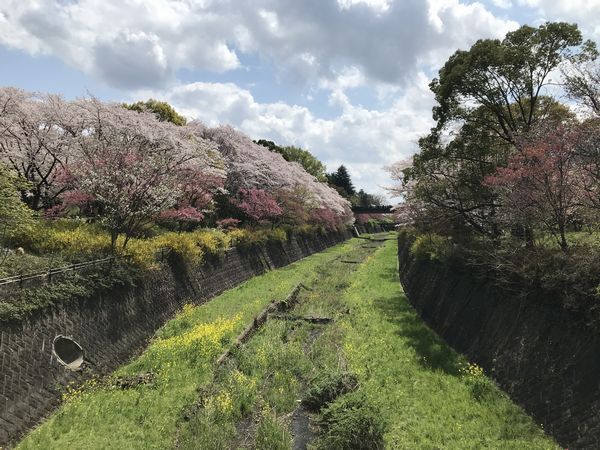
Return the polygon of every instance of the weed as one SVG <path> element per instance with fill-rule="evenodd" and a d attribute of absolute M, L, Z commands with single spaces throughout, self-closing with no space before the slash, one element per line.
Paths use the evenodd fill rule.
<path fill-rule="evenodd" d="M 318 375 L 316 379 L 312 382 L 303 399 L 303 405 L 308 409 L 312 411 L 318 411 L 323 407 L 327 405 L 341 395 L 354 391 L 358 388 L 358 381 L 356 376 L 352 373 L 335 371 L 327 371 Z"/>
<path fill-rule="evenodd" d="M 358 392 L 344 396 L 324 409 L 319 419 L 319 423 L 323 430 L 323 434 L 319 441 L 319 448 L 335 450 L 339 449 L 372 450 L 383 449 L 383 440 L 385 428 L 380 411 L 373 405 L 363 393 Z"/>
<path fill-rule="evenodd" d="M 255 449 L 283 450 L 288 450 L 292 448 L 292 437 L 283 423 L 277 417 L 273 410 L 265 410 L 262 414 L 256 433 L 255 445 Z"/>

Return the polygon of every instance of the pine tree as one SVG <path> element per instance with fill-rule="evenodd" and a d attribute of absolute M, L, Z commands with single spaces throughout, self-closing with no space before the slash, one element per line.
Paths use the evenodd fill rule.
<path fill-rule="evenodd" d="M 328 179 L 331 184 L 336 187 L 341 194 L 347 198 L 354 196 L 356 192 L 351 180 L 350 176 L 345 166 L 341 165 L 336 172 L 328 175 Z"/>

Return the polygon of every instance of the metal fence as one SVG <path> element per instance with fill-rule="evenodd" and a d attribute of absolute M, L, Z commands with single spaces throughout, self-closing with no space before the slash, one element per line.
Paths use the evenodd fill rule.
<path fill-rule="evenodd" d="M 52 279 L 62 274 L 73 271 L 81 270 L 89 267 L 111 263 L 120 259 L 129 259 L 130 255 L 125 255 L 123 256 L 114 256 L 78 263 L 68 265 L 34 273 L 16 275 L 0 279 L 0 288 L 17 284 L 21 287 L 28 282 L 36 280 L 43 282 L 52 282 Z"/>

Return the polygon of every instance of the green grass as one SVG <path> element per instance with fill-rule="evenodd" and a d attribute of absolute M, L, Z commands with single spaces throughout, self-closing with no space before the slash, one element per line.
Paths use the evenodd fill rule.
<path fill-rule="evenodd" d="M 384 439 L 387 448 L 452 449 L 487 448 L 518 449 L 546 449 L 557 447 L 532 420 L 475 367 L 469 369 L 464 358 L 454 352 L 426 327 L 409 304 L 399 286 L 396 264 L 396 244 L 388 241 L 386 246 L 360 268 L 345 296 L 345 300 L 354 313 L 341 323 L 344 339 L 343 349 L 350 367 L 360 378 L 362 395 L 379 410 L 386 429 Z"/>
<path fill-rule="evenodd" d="M 225 449 L 229 448 L 292 449 L 296 414 L 303 411 L 319 431 L 310 448 L 386 448 L 453 449 L 490 448 L 549 449 L 557 446 L 477 368 L 446 346 L 418 317 L 402 293 L 398 279 L 395 241 L 387 241 L 377 250 L 358 238 L 285 268 L 258 277 L 204 305 L 187 308 L 162 329 L 144 354 L 117 374 L 156 373 L 156 383 L 125 390 L 110 389 L 93 383 L 70 394 L 62 408 L 22 442 L 19 448 L 76 448 L 80 449 L 127 448 Z M 214 359 L 268 302 L 283 299 L 299 281 L 312 288 L 301 292 L 298 305 L 286 314 L 294 316 L 320 316 L 335 319 L 328 325 L 277 319 L 271 319 L 215 373 Z M 301 405 L 303 399 L 310 400 L 310 414 Z"/>
<path fill-rule="evenodd" d="M 261 309 L 271 301 L 283 299 L 298 282 L 309 284 L 316 278 L 315 268 L 347 252 L 358 243 L 353 241 L 311 256 L 299 262 L 252 279 L 237 288 L 228 291 L 204 305 L 186 309 L 183 313 L 160 330 L 156 339 L 144 353 L 132 363 L 117 371 L 118 375 L 130 374 L 151 371 L 157 374 L 157 381 L 152 385 L 142 385 L 134 389 L 114 390 L 89 385 L 70 394 L 65 404 L 42 425 L 35 430 L 18 446 L 22 449 L 59 448 L 96 449 L 111 448 L 144 449 L 170 447 L 183 409 L 197 400 L 197 388 L 211 380 L 213 372 L 212 365 L 217 356 Z M 179 336 L 182 342 L 168 341 Z"/>
<path fill-rule="evenodd" d="M 242 445 L 260 449 L 289 449 L 292 445 L 290 429 L 291 415 L 298 406 L 307 385 L 323 371 L 334 371 L 339 363 L 338 349 L 340 341 L 339 330 L 334 327 L 303 322 L 272 319 L 241 349 L 229 361 L 213 382 L 204 387 L 202 406 L 190 421 L 183 423 L 178 440 L 180 448 L 225 449 Z M 341 308 L 340 293 L 347 286 L 358 265 L 343 263 L 342 260 L 363 260 L 371 250 L 362 249 L 362 240 L 354 239 L 347 246 L 343 258 L 324 260 L 314 268 L 314 277 L 310 284 L 312 291 L 301 291 L 299 298 L 300 304 L 287 314 L 295 316 L 318 316 L 339 319 L 346 312 Z"/>

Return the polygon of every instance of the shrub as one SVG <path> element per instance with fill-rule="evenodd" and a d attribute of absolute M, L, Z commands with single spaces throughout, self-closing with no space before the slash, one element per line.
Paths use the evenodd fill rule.
<path fill-rule="evenodd" d="M 349 449 L 366 450 L 383 449 L 383 439 L 385 430 L 380 411 L 372 404 L 368 400 L 364 394 L 357 392 L 340 398 L 325 409 L 319 417 L 319 424 L 323 431 L 319 444 L 320 448 L 336 450 Z"/>
<path fill-rule="evenodd" d="M 219 256 L 223 254 L 226 249 L 230 247 L 231 241 L 227 234 L 220 230 L 198 230 L 192 233 L 192 234 L 197 244 L 205 254 L 213 256 Z"/>
<path fill-rule="evenodd" d="M 288 238 L 285 230 L 280 228 L 274 228 L 276 229 L 268 230 L 267 233 L 267 240 L 273 242 L 278 242 L 282 243 L 286 242 Z"/>
<path fill-rule="evenodd" d="M 317 234 L 325 234 L 326 230 L 322 226 L 307 224 L 294 228 L 294 233 L 295 233 L 302 236 L 314 236 Z"/>
<path fill-rule="evenodd" d="M 446 261 L 452 254 L 453 247 L 451 238 L 431 233 L 417 236 L 410 248 L 411 254 L 420 259 L 438 261 Z"/>
<path fill-rule="evenodd" d="M 225 219 L 218 220 L 216 223 L 217 227 L 225 229 L 229 229 L 236 228 L 239 224 L 241 222 L 239 219 L 233 218 L 223 218 Z"/>
<path fill-rule="evenodd" d="M 173 232 L 169 232 L 151 239 L 131 239 L 124 253 L 130 255 L 137 266 L 148 270 L 158 268 L 158 259 L 162 252 L 172 252 L 181 257 L 186 263 L 199 263 L 202 259 L 203 253 L 201 249 L 197 244 L 191 233 L 184 233 L 180 234 Z"/>
<path fill-rule="evenodd" d="M 167 249 L 179 256 L 188 263 L 199 263 L 202 259 L 203 255 L 203 251 L 198 241 L 198 237 L 193 233 L 179 233 L 169 232 L 151 240 L 157 248 L 157 250 L 163 249 Z"/>
<path fill-rule="evenodd" d="M 91 224 L 76 220 L 60 220 L 50 221 L 40 219 L 31 225 L 22 227 L 14 237 L 14 244 L 23 247 L 29 251 L 37 254 L 58 253 L 71 260 L 89 259 L 107 254 L 111 252 L 110 235 L 95 224 Z"/>
<path fill-rule="evenodd" d="M 79 298 L 89 298 L 99 292 L 107 292 L 117 286 L 135 286 L 139 280 L 138 273 L 132 271 L 130 266 L 117 261 L 109 267 L 103 266 L 88 269 L 84 272 L 68 272 L 62 275 L 59 280 L 37 287 L 19 289 L 8 301 L 0 301 L 0 321 L 15 320 L 22 319 L 34 311 L 55 303 L 73 301 Z"/>
<path fill-rule="evenodd" d="M 250 234 L 251 234 L 248 230 L 244 229 L 234 229 L 228 232 L 228 236 L 232 247 L 243 247 L 250 239 Z"/>
<path fill-rule="evenodd" d="M 130 255 L 134 264 L 142 269 L 147 270 L 158 268 L 157 259 L 157 255 L 162 250 L 155 239 L 131 239 L 128 244 L 126 254 Z"/>
<path fill-rule="evenodd" d="M 121 252 L 131 255 L 135 264 L 146 269 L 153 269 L 158 267 L 157 257 L 163 252 L 172 252 L 181 258 L 188 264 L 198 264 L 202 262 L 205 255 L 220 256 L 230 246 L 231 240 L 229 236 L 223 232 L 218 230 L 199 230 L 192 232 L 181 233 L 171 232 L 165 233 L 150 239 L 131 239 L 126 249 Z"/>
<path fill-rule="evenodd" d="M 0 254 L 0 278 L 5 277 L 22 274 L 27 274 L 45 271 L 51 268 L 58 267 L 67 264 L 64 260 L 54 257 L 50 258 L 38 256 L 30 254 L 19 254 L 14 252 L 6 255 Z"/>
<path fill-rule="evenodd" d="M 228 234 L 232 246 L 234 246 L 246 249 L 260 246 L 264 246 L 267 242 L 286 242 L 288 238 L 285 228 L 276 228 L 274 229 L 247 230 L 237 229 L 231 230 Z"/>

